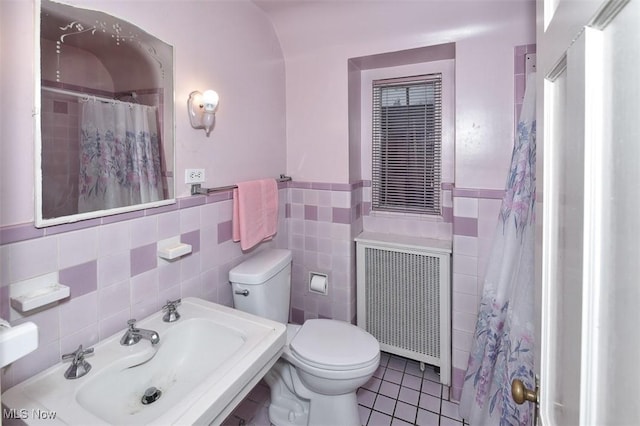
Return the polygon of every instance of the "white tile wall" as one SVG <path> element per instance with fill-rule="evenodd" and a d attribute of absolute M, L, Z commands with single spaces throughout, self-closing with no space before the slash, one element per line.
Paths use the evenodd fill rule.
<path fill-rule="evenodd" d="M 21 281 L 58 270 L 58 236 L 53 236 L 32 240 L 26 241 L 4 247 L 3 260 L 6 260 L 5 266 L 8 273 L 7 281 L 3 283 L 12 283 Z"/>
<path fill-rule="evenodd" d="M 10 318 L 17 323 L 26 319 L 36 322 L 40 330 L 40 344 L 37 350 L 2 370 L 0 377 L 3 390 L 58 362 L 62 354 L 76 349 L 79 344 L 88 347 L 109 336 L 124 329 L 129 318 L 143 318 L 159 310 L 167 299 L 196 296 L 228 305 L 232 304 L 231 290 L 228 281 L 228 271 L 243 259 L 244 255 L 237 244 L 229 240 L 218 244 L 218 225 L 231 220 L 231 200 L 217 202 L 119 222 L 2 245 L 0 249 L 0 287 L 93 261 L 97 264 L 97 288 L 84 295 L 75 297 L 23 319 L 23 315 L 11 309 Z M 200 251 L 173 262 L 158 261 L 157 267 L 131 277 L 131 249 L 190 231 L 200 231 Z M 281 214 L 277 238 L 265 245 L 286 247 L 288 242 L 287 222 L 284 217 L 285 205 L 288 199 L 287 189 L 281 189 Z"/>
<path fill-rule="evenodd" d="M 119 222 L 102 226 L 98 230 L 98 257 L 104 257 L 115 253 L 127 251 L 127 254 L 131 246 L 130 242 L 131 236 L 131 224 L 128 222 Z M 177 231 L 175 233 L 169 235 L 177 235 Z M 173 215 L 173 213 L 169 213 L 166 215 Z"/>
<path fill-rule="evenodd" d="M 138 247 L 154 243 L 158 240 L 158 216 L 152 216 L 135 219 L 130 221 L 131 239 L 131 247 Z M 192 210 L 197 212 L 198 209 L 188 209 L 184 211 Z"/>
<path fill-rule="evenodd" d="M 97 228 L 91 228 L 60 234 L 58 237 L 58 246 L 57 250 L 58 256 L 58 268 L 62 269 L 97 259 L 98 233 Z"/>
<path fill-rule="evenodd" d="M 461 293 L 468 294 L 474 296 L 478 295 L 477 291 L 478 287 L 478 277 L 476 276 L 454 273 L 453 276 L 453 286 L 456 292 Z"/>
<path fill-rule="evenodd" d="M 478 238 L 460 235 L 453 235 L 453 243 L 456 248 L 456 254 L 474 257 L 478 257 Z"/>
<path fill-rule="evenodd" d="M 219 202 L 142 218 L 0 246 L 3 270 L 0 277 L 2 283 L 19 281 L 91 260 L 97 260 L 98 274 L 98 291 L 78 298 L 82 306 L 73 300 L 64 305 L 38 314 L 50 329 L 46 333 L 52 340 L 43 343 L 37 352 L 3 375 L 3 383 L 10 385 L 58 361 L 62 347 L 71 348 L 77 342 L 95 342 L 122 329 L 129 317 L 141 318 L 158 310 L 168 299 L 196 295 L 225 304 L 231 304 L 232 298 L 227 278 L 229 269 L 241 261 L 243 255 L 237 244 L 229 241 L 218 244 L 218 224 L 231 220 L 231 200 Z M 465 370 L 475 325 L 478 299 L 481 292 L 483 270 L 493 236 L 500 200 L 451 197 L 451 191 L 445 191 L 444 204 L 453 206 L 454 216 L 478 218 L 478 237 L 452 235 L 452 224 L 432 220 L 421 220 L 413 216 L 364 216 L 351 224 L 332 223 L 332 209 L 352 207 L 361 201 L 370 202 L 370 187 L 363 187 L 352 191 L 291 188 L 281 191 L 281 210 L 284 214 L 286 203 L 290 204 L 290 219 L 281 218 L 278 236 L 271 244 L 292 249 L 294 256 L 292 306 L 304 310 L 305 319 L 321 316 L 352 320 L 355 314 L 355 255 L 352 237 L 362 229 L 404 233 L 435 238 L 454 238 L 453 269 L 453 336 L 454 340 L 453 367 Z M 200 231 L 200 252 L 173 263 L 159 262 L 156 268 L 133 277 L 129 277 L 131 248 L 194 230 Z M 329 296 L 309 295 L 308 286 L 308 271 L 327 272 L 330 277 Z M 304 220 L 304 204 L 317 206 L 318 220 Z M 86 318 L 74 323 L 73 318 Z M 40 262 L 31 261 L 36 256 Z"/>
<path fill-rule="evenodd" d="M 453 272 L 473 276 L 477 276 L 477 257 L 473 256 L 460 255 L 456 253 L 454 247 L 453 264 Z"/>
<path fill-rule="evenodd" d="M 127 281 L 130 275 L 130 259 L 129 250 L 114 253 L 103 257 L 99 257 L 97 262 L 98 274 L 98 288 L 104 288 L 116 283 Z"/>
<path fill-rule="evenodd" d="M 474 218 L 478 218 L 478 199 L 472 198 L 454 197 L 453 202 L 454 216 L 461 217 Z"/>

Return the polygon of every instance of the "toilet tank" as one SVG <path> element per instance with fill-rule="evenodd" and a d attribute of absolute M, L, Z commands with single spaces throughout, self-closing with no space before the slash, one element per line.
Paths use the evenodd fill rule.
<path fill-rule="evenodd" d="M 234 305 L 236 309 L 287 324 L 289 316 L 291 279 L 291 262 L 292 256 L 291 251 L 282 249 L 268 249 L 259 252 L 247 260 L 230 270 L 229 277 L 232 287 Z"/>

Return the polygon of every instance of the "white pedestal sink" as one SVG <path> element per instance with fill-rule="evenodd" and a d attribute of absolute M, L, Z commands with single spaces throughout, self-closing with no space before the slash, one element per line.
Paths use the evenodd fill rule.
<path fill-rule="evenodd" d="M 161 311 L 136 323 L 136 327 L 157 331 L 161 341 L 155 346 L 145 339 L 131 346 L 122 346 L 119 341 L 124 331 L 98 343 L 92 355 L 85 358 L 93 367 L 85 376 L 71 380 L 63 378 L 69 363 L 60 363 L 6 391 L 2 396 L 3 405 L 27 424 L 45 423 L 36 416 L 45 413 L 46 425 L 63 424 L 82 425 L 117 424 L 220 424 L 272 366 L 279 357 L 286 341 L 286 326 L 230 308 L 195 298 L 186 298 L 178 308 L 181 318 L 173 323 L 163 322 Z M 159 391 L 153 403 L 142 404 L 143 395 L 151 389 Z"/>
<path fill-rule="evenodd" d="M 22 324 L 11 327 L 0 325 L 0 368 L 4 367 L 9 364 L 35 350 L 38 345 L 38 330 L 36 325 L 30 321 Z"/>

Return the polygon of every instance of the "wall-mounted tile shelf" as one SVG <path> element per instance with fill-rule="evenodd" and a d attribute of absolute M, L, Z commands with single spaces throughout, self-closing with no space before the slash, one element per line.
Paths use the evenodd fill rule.
<path fill-rule="evenodd" d="M 70 293 L 70 288 L 67 286 L 55 283 L 29 292 L 18 296 L 11 296 L 11 306 L 18 311 L 23 313 L 49 304 L 63 299 L 69 297 Z"/>
<path fill-rule="evenodd" d="M 157 253 L 160 258 L 168 260 L 174 260 L 192 252 L 192 247 L 190 244 L 182 243 L 180 242 L 179 237 L 173 237 L 168 239 L 158 242 L 158 248 Z"/>

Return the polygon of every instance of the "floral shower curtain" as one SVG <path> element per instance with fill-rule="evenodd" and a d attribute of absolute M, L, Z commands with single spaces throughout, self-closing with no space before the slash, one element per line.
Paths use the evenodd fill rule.
<path fill-rule="evenodd" d="M 79 213 L 155 201 L 163 199 L 160 152 L 157 121 L 157 108 L 149 106 L 117 101 L 107 102 L 90 99 L 82 100 L 80 131 L 80 165 L 78 209 Z"/>
<path fill-rule="evenodd" d="M 534 389 L 533 363 L 534 359 L 534 227 L 536 140 L 535 97 L 535 73 L 531 73 L 527 79 L 526 92 L 517 128 L 517 132 L 505 194 L 502 203 L 495 237 L 487 268 L 474 338 L 460 403 L 460 413 L 472 425 L 529 425 L 534 413 L 530 403 L 516 405 L 511 396 L 511 384 L 514 379 L 521 379 L 527 388 Z"/>

